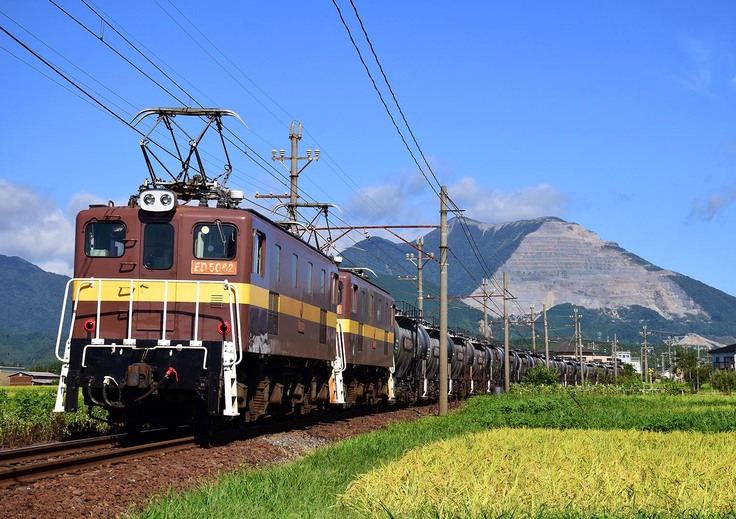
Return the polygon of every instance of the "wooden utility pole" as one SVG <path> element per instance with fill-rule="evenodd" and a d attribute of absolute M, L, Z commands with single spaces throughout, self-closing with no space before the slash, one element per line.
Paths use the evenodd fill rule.
<path fill-rule="evenodd" d="M 504 325 L 504 392 L 508 393 L 510 389 L 510 367 L 509 356 L 510 352 L 509 345 L 509 332 L 508 301 L 509 297 L 508 296 L 507 273 L 503 272 L 503 309 L 504 317 L 503 315 Z"/>
<path fill-rule="evenodd" d="M 446 186 L 441 186 L 440 195 L 440 244 L 439 248 L 440 256 L 440 305 L 439 370 L 439 416 L 446 416 L 448 408 L 448 372 L 447 311 L 448 306 L 447 289 L 448 280 L 447 271 L 447 256 L 448 252 L 447 239 L 448 230 L 447 229 L 447 190 Z"/>
<path fill-rule="evenodd" d="M 546 304 L 543 304 L 544 331 L 545 351 L 545 355 L 546 365 L 548 369 L 550 367 L 549 350 L 548 327 L 547 313 Z"/>

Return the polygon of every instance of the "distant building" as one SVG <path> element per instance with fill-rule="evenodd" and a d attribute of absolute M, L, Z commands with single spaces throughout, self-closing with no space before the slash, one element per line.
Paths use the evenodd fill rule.
<path fill-rule="evenodd" d="M 709 351 L 714 372 L 716 369 L 726 370 L 734 370 L 736 365 L 735 363 L 736 353 L 736 344 L 732 344 L 724 347 L 714 349 Z"/>
<path fill-rule="evenodd" d="M 39 385 L 50 385 L 58 383 L 60 375 L 48 372 L 40 372 L 24 370 L 18 368 L 14 368 L 15 371 L 8 371 L 4 370 L 0 371 L 0 386 L 16 386 Z"/>

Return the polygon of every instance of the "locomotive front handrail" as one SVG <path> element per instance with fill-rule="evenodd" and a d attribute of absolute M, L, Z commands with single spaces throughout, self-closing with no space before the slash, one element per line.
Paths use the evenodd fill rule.
<path fill-rule="evenodd" d="M 79 295 L 84 284 L 84 282 L 88 283 L 90 287 L 94 285 L 94 278 L 81 280 L 76 278 L 72 278 L 67 282 L 61 311 L 59 327 L 57 334 L 57 338 L 55 352 L 57 359 L 64 363 L 68 363 L 68 347 L 66 350 L 63 357 L 59 355 L 59 348 L 65 319 L 66 307 L 69 295 L 69 289 L 73 282 L 80 281 L 79 285 L 77 287 L 77 292 L 74 299 L 69 336 L 66 342 L 67 346 L 71 340 L 73 326 L 76 316 L 77 308 L 79 300 Z"/>
<path fill-rule="evenodd" d="M 65 363 L 69 363 L 68 352 L 61 354 L 61 340 L 64 333 L 65 315 L 71 286 L 76 283 L 72 314 L 70 319 L 68 337 L 66 344 L 70 343 L 73 334 L 82 290 L 86 288 L 93 288 L 97 284 L 96 308 L 94 312 L 96 317 L 94 335 L 90 343 L 97 345 L 105 345 L 104 332 L 101 322 L 103 299 L 103 284 L 112 283 L 121 288 L 122 284 L 127 282 L 129 290 L 127 305 L 127 315 L 128 319 L 126 336 L 123 340 L 123 346 L 136 346 L 136 340 L 133 336 L 133 322 L 136 284 L 142 287 L 158 284 L 163 284 L 162 321 L 158 342 L 159 346 L 169 346 L 170 341 L 167 337 L 166 325 L 169 312 L 169 285 L 172 280 L 103 278 L 72 278 L 67 282 L 60 318 L 55 351 L 57 359 Z M 176 284 L 195 284 L 195 307 L 193 328 L 190 333 L 190 347 L 201 346 L 200 329 L 201 285 L 221 285 L 228 294 L 228 301 L 230 320 L 234 325 L 234 329 L 230 331 L 238 353 L 234 365 L 238 364 L 243 360 L 240 306 L 237 287 L 226 280 L 222 281 L 180 280 Z"/>

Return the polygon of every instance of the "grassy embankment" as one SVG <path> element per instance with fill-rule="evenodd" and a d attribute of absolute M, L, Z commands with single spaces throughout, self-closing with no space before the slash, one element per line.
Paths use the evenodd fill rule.
<path fill-rule="evenodd" d="M 736 517 L 732 488 L 736 488 L 736 476 L 731 463 L 736 447 L 736 398 L 720 396 L 626 396 L 562 390 L 548 394 L 515 394 L 470 399 L 463 409 L 444 418 L 434 417 L 407 424 L 401 424 L 315 452 L 297 462 L 259 470 L 249 468 L 193 492 L 161 498 L 138 517 L 316 517 L 708 517 Z"/>

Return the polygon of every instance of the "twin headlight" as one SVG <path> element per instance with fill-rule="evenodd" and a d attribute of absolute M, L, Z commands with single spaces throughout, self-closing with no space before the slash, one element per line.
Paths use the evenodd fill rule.
<path fill-rule="evenodd" d="M 172 191 L 157 189 L 155 190 L 147 190 L 140 193 L 140 205 L 143 210 L 154 212 L 167 212 L 173 210 L 176 204 L 176 196 Z"/>

